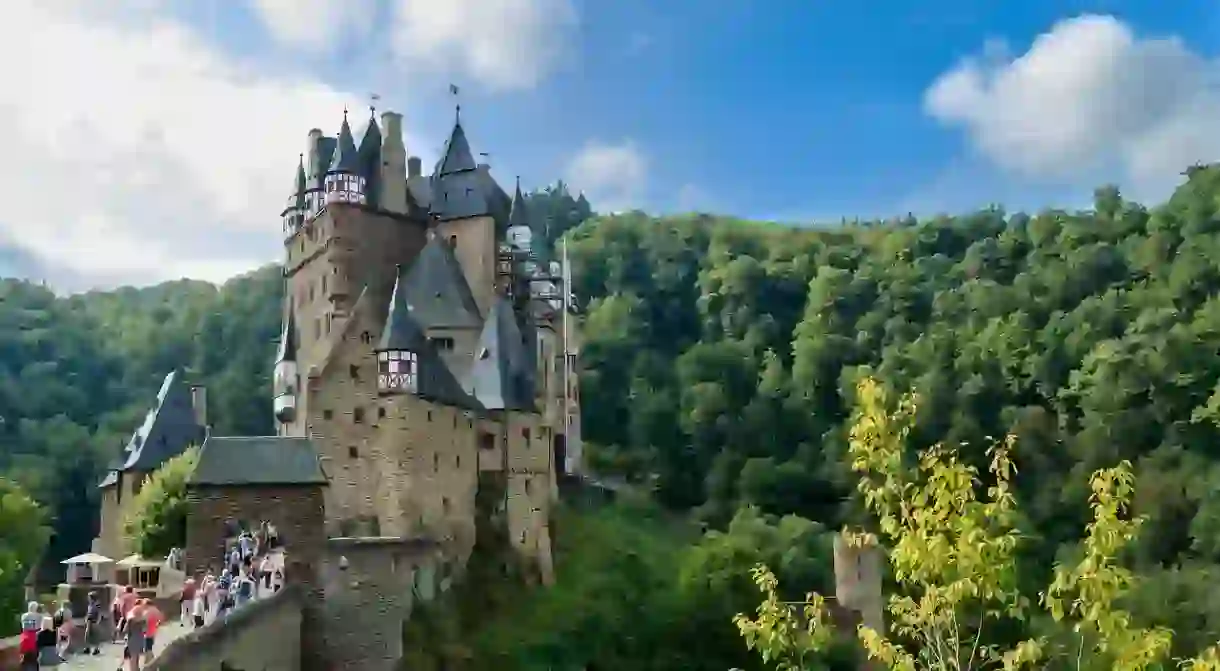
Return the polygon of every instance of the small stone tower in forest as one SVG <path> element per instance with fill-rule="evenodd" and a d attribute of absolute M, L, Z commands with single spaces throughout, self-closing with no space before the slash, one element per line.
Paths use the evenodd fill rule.
<path fill-rule="evenodd" d="M 879 632 L 884 632 L 884 607 L 882 587 L 882 551 L 879 545 L 840 533 L 834 537 L 833 556 L 836 602 L 844 609 L 858 613 L 863 624 Z"/>

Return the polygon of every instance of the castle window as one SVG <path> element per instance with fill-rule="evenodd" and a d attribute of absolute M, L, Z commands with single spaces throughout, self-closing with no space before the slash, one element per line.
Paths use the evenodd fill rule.
<path fill-rule="evenodd" d="M 442 497 L 442 506 L 443 510 L 446 514 L 450 512 L 450 501 L 448 497 Z"/>
<path fill-rule="evenodd" d="M 359 380 L 359 367 L 356 365 L 349 365 L 349 375 L 352 380 Z"/>
<path fill-rule="evenodd" d="M 458 416 L 454 413 L 453 420 L 453 427 L 456 428 L 458 427 Z"/>
<path fill-rule="evenodd" d="M 383 407 L 378 407 L 378 418 L 385 418 L 386 416 L 386 409 Z"/>
<path fill-rule="evenodd" d="M 417 390 L 418 368 L 418 360 L 415 352 L 407 351 L 392 350 L 378 353 L 378 389 L 384 393 L 413 393 Z"/>
<path fill-rule="evenodd" d="M 433 468 L 434 472 L 439 472 L 439 453 L 433 452 Z"/>
<path fill-rule="evenodd" d="M 364 415 L 364 408 L 359 406 L 358 406 L 353 409 L 353 423 L 363 423 L 365 418 Z"/>
<path fill-rule="evenodd" d="M 365 181 L 363 177 L 356 175 L 340 173 L 326 176 L 326 203 L 345 203 L 362 204 L 366 203 L 365 194 Z"/>
<path fill-rule="evenodd" d="M 452 234 L 449 238 L 450 245 L 455 248 L 456 248 L 457 244 L 457 236 Z"/>
<path fill-rule="evenodd" d="M 455 467 L 459 469 L 461 468 L 461 459 L 460 455 L 456 455 L 455 458 Z"/>
<path fill-rule="evenodd" d="M 311 303 L 315 298 L 315 285 L 311 282 L 309 286 L 309 292 L 308 296 Z"/>
<path fill-rule="evenodd" d="M 453 338 L 445 337 L 434 337 L 429 339 L 434 346 L 443 351 L 452 351 L 455 347 L 455 342 Z"/>
<path fill-rule="evenodd" d="M 359 457 L 358 447 L 354 446 L 349 446 L 348 451 L 349 457 L 354 459 Z"/>
<path fill-rule="evenodd" d="M 324 274 L 321 279 L 321 291 L 324 296 L 327 292 L 327 278 Z"/>
<path fill-rule="evenodd" d="M 486 432 L 480 432 L 478 439 L 479 448 L 485 450 L 490 450 L 495 448 L 496 444 L 495 437 L 493 434 Z"/>
<path fill-rule="evenodd" d="M 360 337 L 362 343 L 367 345 L 372 343 L 372 338 L 373 340 L 372 334 L 368 331 L 363 331 Z"/>
<path fill-rule="evenodd" d="M 529 427 L 522 427 L 521 433 L 523 440 L 528 444 L 531 438 L 530 431 Z"/>
<path fill-rule="evenodd" d="M 333 417 L 333 411 L 330 409 L 323 409 L 322 415 L 324 420 L 331 420 Z"/>
<path fill-rule="evenodd" d="M 433 417 L 432 416 L 432 411 L 428 409 L 427 416 L 427 421 L 431 422 Z"/>
<path fill-rule="evenodd" d="M 526 545 L 527 538 L 526 531 L 522 530 L 520 534 L 519 539 L 520 544 L 524 545 L 525 543 Z"/>
<path fill-rule="evenodd" d="M 523 482 L 524 491 L 527 497 L 531 494 L 531 483 L 530 479 L 526 478 Z"/>

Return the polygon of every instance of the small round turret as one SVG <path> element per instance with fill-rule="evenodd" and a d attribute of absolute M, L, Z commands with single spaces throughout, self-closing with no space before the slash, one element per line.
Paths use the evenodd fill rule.
<path fill-rule="evenodd" d="M 283 230 L 285 237 L 291 236 L 304 223 L 307 213 L 305 194 L 306 188 L 306 179 L 303 153 L 299 158 L 299 162 L 292 192 L 287 199 L 286 205 L 281 214 L 283 222 Z"/>
<path fill-rule="evenodd" d="M 341 203 L 363 204 L 367 203 L 366 179 L 360 172 L 360 164 L 359 155 L 345 111 L 332 162 L 324 180 L 326 204 Z"/>

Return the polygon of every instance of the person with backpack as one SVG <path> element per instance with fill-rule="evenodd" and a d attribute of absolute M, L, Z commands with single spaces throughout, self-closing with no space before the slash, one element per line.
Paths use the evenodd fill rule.
<path fill-rule="evenodd" d="M 84 654 L 100 655 L 99 643 L 100 635 L 99 629 L 101 616 L 101 605 L 96 591 L 92 591 L 88 595 L 86 608 L 84 638 L 85 647 Z"/>
<path fill-rule="evenodd" d="M 254 583 L 247 572 L 242 571 L 238 579 L 236 585 L 236 606 L 243 606 L 254 598 Z"/>

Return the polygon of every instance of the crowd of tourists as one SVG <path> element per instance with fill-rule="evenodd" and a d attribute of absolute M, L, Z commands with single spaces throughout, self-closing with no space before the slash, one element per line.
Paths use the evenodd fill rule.
<path fill-rule="evenodd" d="M 21 615 L 21 632 L 19 644 L 22 671 L 61 664 L 66 657 L 73 625 L 70 607 L 67 602 L 61 602 L 53 614 L 36 602 L 30 602 L 25 613 Z"/>
<path fill-rule="evenodd" d="M 279 591 L 284 586 L 284 553 L 279 534 L 274 525 L 263 522 L 253 529 L 236 524 L 229 524 L 224 549 L 217 564 L 208 568 L 200 579 L 187 578 L 180 592 L 180 625 L 199 628 L 228 615 L 246 604 Z M 168 618 L 150 599 L 140 597 L 131 585 L 120 587 L 106 610 L 99 590 L 88 593 L 83 622 L 83 655 L 100 656 L 104 624 L 110 624 L 110 642 L 123 644 L 123 662 L 118 671 L 137 671 L 152 660 L 158 630 Z M 22 631 L 20 645 L 22 671 L 30 671 L 63 663 L 69 655 L 77 624 L 67 602 L 62 602 L 54 613 L 48 613 L 38 602 L 31 602 L 21 618 Z M 176 559 L 181 564 L 183 554 L 177 550 Z"/>
<path fill-rule="evenodd" d="M 181 605 L 183 621 L 192 623 L 195 628 L 204 626 L 217 618 L 221 618 L 250 602 L 280 590 L 284 583 L 283 549 L 275 526 L 264 521 L 254 530 L 235 528 L 227 541 L 219 562 L 220 570 L 210 566 L 200 581 L 190 577 L 183 588 Z"/>

